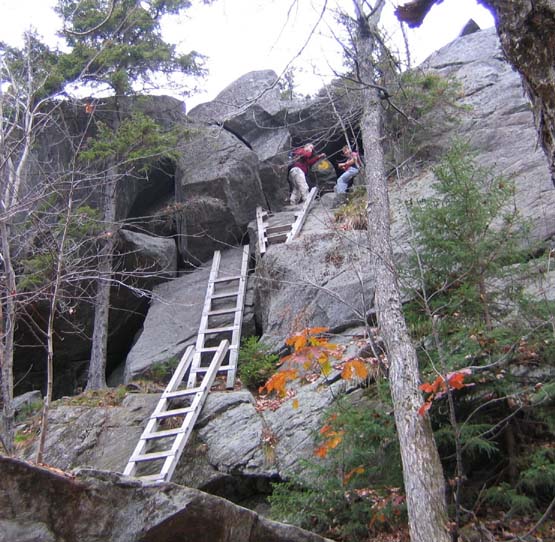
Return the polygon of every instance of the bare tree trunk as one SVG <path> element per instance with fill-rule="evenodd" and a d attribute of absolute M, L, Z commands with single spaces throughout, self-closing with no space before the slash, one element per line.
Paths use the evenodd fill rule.
<path fill-rule="evenodd" d="M 4 291 L 0 294 L 6 297 L 0 301 L 0 356 L 1 384 L 3 408 L 2 413 L 2 440 L 7 453 L 12 454 L 14 450 L 14 419 L 15 415 L 13 401 L 13 365 L 15 318 L 15 302 L 16 288 L 15 273 L 12 265 L 9 238 L 8 225 L 4 220 L 0 220 L 0 239 L 4 264 L 5 281 L 2 287 Z M 3 204 L 1 209 L 5 211 Z"/>
<path fill-rule="evenodd" d="M 42 461 L 48 427 L 48 420 L 49 408 L 52 400 L 53 378 L 53 360 L 54 350 L 53 346 L 54 338 L 54 323 L 57 307 L 59 290 L 62 280 L 62 274 L 65 256 L 65 249 L 73 207 L 73 195 L 74 185 L 72 184 L 68 200 L 68 204 L 66 208 L 65 219 L 62 235 L 58 247 L 54 284 L 52 290 L 52 294 L 50 300 L 50 309 L 47 327 L 47 380 L 46 393 L 44 397 L 43 409 L 41 419 L 41 429 L 39 443 L 37 451 L 36 462 L 41 463 Z"/>
<path fill-rule="evenodd" d="M 364 110 L 361 122 L 361 129 L 366 161 L 366 182 L 368 189 L 369 241 L 372 265 L 376 283 L 375 299 L 380 330 L 385 342 L 390 370 L 390 384 L 402 460 L 411 538 L 412 542 L 448 542 L 450 537 L 448 532 L 444 477 L 429 418 L 420 416 L 418 410 L 422 403 L 417 357 L 409 335 L 403 315 L 400 293 L 392 252 L 390 233 L 390 211 L 387 182 L 384 171 L 381 141 L 381 108 L 376 90 L 366 85 L 363 90 Z M 362 2 L 355 0 L 358 18 L 357 53 L 359 75 L 363 85 L 372 84 L 374 80 L 373 60 L 374 42 L 373 34 L 378 21 L 363 15 Z"/>
<path fill-rule="evenodd" d="M 113 263 L 113 255 L 115 242 L 116 187 L 117 183 L 117 166 L 112 162 L 106 171 L 107 181 L 103 187 L 103 203 L 105 231 L 99 256 L 97 290 L 95 300 L 95 312 L 91 354 L 87 385 L 86 390 L 106 388 L 106 369 L 110 299 L 110 292 Z"/>

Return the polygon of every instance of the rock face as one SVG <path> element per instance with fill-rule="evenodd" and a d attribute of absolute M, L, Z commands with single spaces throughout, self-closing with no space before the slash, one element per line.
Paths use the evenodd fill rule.
<path fill-rule="evenodd" d="M 424 67 L 440 75 L 453 78 L 462 84 L 462 95 L 459 101 L 461 108 L 457 113 L 461 121 L 447 132 L 435 134 L 433 145 L 446 151 L 454 137 L 467 141 L 476 155 L 476 160 L 479 165 L 492 168 L 499 175 L 514 180 L 516 187 L 515 204 L 524 219 L 531 220 L 530 241 L 546 240 L 555 234 L 555 191 L 552 186 L 545 156 L 537 146 L 537 135 L 530 106 L 523 92 L 520 78 L 504 60 L 494 28 L 461 37 L 435 53 L 425 62 Z M 394 187 L 391 192 L 394 215 L 392 231 L 398 253 L 406 252 L 409 235 L 409 227 L 406 220 L 403 201 L 411 200 L 416 201 L 426 197 L 432 193 L 433 172 L 427 170 L 417 177 L 401 181 L 402 188 Z"/>
<path fill-rule="evenodd" d="M 180 251 L 186 260 L 195 265 L 210 258 L 215 249 L 239 244 L 249 222 L 255 215 L 257 205 L 266 205 L 258 171 L 258 156 L 234 136 L 218 128 L 206 127 L 199 129 L 194 138 L 182 145 L 176 173 L 176 202 L 184 205 L 182 225 L 179 231 Z"/>
<path fill-rule="evenodd" d="M 223 499 L 174 484 L 167 484 L 162 487 L 144 487 L 139 483 L 111 473 L 99 471 L 83 471 L 74 476 L 32 466 L 20 461 L 0 457 L 0 471 L 3 483 L 0 489 L 0 542 L 60 542 L 72 540 L 84 542 L 170 542 L 179 540 L 183 542 L 324 542 L 326 539 L 298 528 L 270 521 L 249 510 L 237 506 Z"/>
<path fill-rule="evenodd" d="M 125 367 L 125 383 L 147 370 L 153 363 L 167 362 L 172 359 L 179 359 L 189 345 L 195 343 L 205 298 L 207 284 L 212 262 L 210 261 L 198 268 L 193 272 L 156 286 L 153 291 L 152 301 L 140 335 L 127 356 Z M 222 273 L 238 274 L 241 268 L 242 248 L 235 248 L 222 252 L 220 267 Z M 252 296 L 247 295 L 244 314 L 243 331 L 246 335 L 253 330 Z"/>
<path fill-rule="evenodd" d="M 316 203 L 305 224 L 302 235 L 289 244 L 270 245 L 266 254 L 258 266 L 256 275 L 257 291 L 256 305 L 257 315 L 264 332 L 262 340 L 275 348 L 279 347 L 290 334 L 303 328 L 323 326 L 333 328 L 349 325 L 356 326 L 363 324 L 372 306 L 373 294 L 373 281 L 369 268 L 369 253 L 366 241 L 366 232 L 347 232 L 334 230 L 331 204 L 333 196 L 328 194 Z"/>

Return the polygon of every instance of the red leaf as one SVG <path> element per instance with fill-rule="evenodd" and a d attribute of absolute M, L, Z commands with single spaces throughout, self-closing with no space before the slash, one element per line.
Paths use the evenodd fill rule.
<path fill-rule="evenodd" d="M 455 389 L 461 389 L 466 386 L 465 385 L 464 380 L 465 375 L 463 373 L 457 372 L 459 373 L 455 373 L 449 378 L 448 382 L 451 387 Z"/>

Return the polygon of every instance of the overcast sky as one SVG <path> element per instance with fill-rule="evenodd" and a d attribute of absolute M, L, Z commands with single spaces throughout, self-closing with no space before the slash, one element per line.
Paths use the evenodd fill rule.
<path fill-rule="evenodd" d="M 210 74 L 201 85 L 203 92 L 186 99 L 188 109 L 198 103 L 213 99 L 217 93 L 243 74 L 253 70 L 272 69 L 279 73 L 299 53 L 318 18 L 323 0 L 216 0 L 211 6 L 198 5 L 185 12 L 184 16 L 167 20 L 164 24 L 164 35 L 167 40 L 177 44 L 183 52 L 193 49 L 209 57 L 207 64 Z M 493 17 L 473 0 L 445 0 L 442 4 L 433 7 L 421 29 L 407 31 L 414 64 L 418 64 L 434 51 L 456 38 L 468 20 L 472 17 L 483 29 L 493 25 Z M 302 93 L 313 93 L 332 76 L 333 70 L 341 71 L 341 60 L 336 42 L 331 35 L 338 30 L 330 15 L 316 30 L 308 46 L 294 63 L 297 72 L 296 81 Z M 25 29 L 33 24 L 49 43 L 53 43 L 56 29 L 60 26 L 52 10 L 55 0 L 0 0 L 0 39 L 16 44 Z M 399 26 L 393 14 L 393 7 L 407 0 L 389 0 L 381 21 L 397 47 L 402 47 L 402 38 Z M 350 7 L 350 0 L 327 0 L 330 6 L 337 4 Z M 287 17 L 289 6 L 293 7 Z"/>

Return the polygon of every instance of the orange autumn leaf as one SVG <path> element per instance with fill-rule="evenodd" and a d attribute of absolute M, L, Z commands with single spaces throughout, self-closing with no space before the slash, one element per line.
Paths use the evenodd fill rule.
<path fill-rule="evenodd" d="M 441 389 L 445 389 L 445 382 L 442 376 L 438 376 L 433 383 L 425 383 L 419 386 L 421 390 L 427 393 L 437 393 Z"/>
<path fill-rule="evenodd" d="M 320 434 L 325 435 L 332 430 L 332 426 L 328 424 L 326 424 L 319 430 Z"/>
<path fill-rule="evenodd" d="M 326 444 L 329 449 L 333 449 L 337 447 L 342 441 L 344 432 L 340 431 L 341 432 L 334 432 L 333 436 L 326 442 Z"/>
<path fill-rule="evenodd" d="M 299 408 L 299 401 L 298 399 L 294 399 L 292 403 L 292 408 L 296 410 L 297 409 Z"/>
<path fill-rule="evenodd" d="M 461 372 L 456 372 L 449 378 L 448 383 L 452 388 L 457 389 L 461 389 L 465 387 L 464 378 L 465 378 L 465 374 Z"/>
<path fill-rule="evenodd" d="M 311 346 L 323 346 L 328 344 L 328 340 L 327 339 L 323 337 L 318 337 L 313 336 L 309 337 L 308 342 Z"/>
<path fill-rule="evenodd" d="M 358 359 L 354 359 L 346 362 L 342 371 L 341 376 L 342 379 L 347 380 L 353 379 L 356 377 L 360 379 L 365 379 L 368 375 L 368 370 L 366 366 L 363 362 Z"/>
<path fill-rule="evenodd" d="M 315 455 L 322 458 L 325 458 L 330 450 L 335 448 L 341 443 L 343 439 L 344 431 L 328 431 L 326 437 L 327 435 L 327 440 L 318 447 L 314 452 Z"/>
<path fill-rule="evenodd" d="M 269 393 L 276 392 L 281 397 L 285 397 L 286 393 L 286 385 L 288 381 L 293 380 L 297 377 L 297 370 L 286 370 L 276 373 L 259 389 L 259 393 L 261 393 L 265 390 Z"/>
<path fill-rule="evenodd" d="M 433 388 L 431 384 L 429 383 L 424 383 L 419 386 L 419 389 L 425 392 L 426 393 L 431 393 L 433 392 Z"/>
<path fill-rule="evenodd" d="M 314 454 L 315 455 L 321 458 L 325 458 L 326 457 L 328 452 L 328 448 L 324 445 L 322 445 L 315 449 Z"/>

